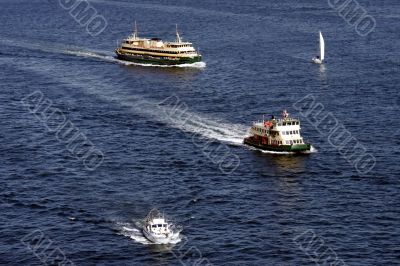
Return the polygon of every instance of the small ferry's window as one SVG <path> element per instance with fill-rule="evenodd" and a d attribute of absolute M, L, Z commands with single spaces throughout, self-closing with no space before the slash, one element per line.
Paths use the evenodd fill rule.
<path fill-rule="evenodd" d="M 156 228 L 158 226 L 156 225 L 152 225 L 152 228 Z"/>

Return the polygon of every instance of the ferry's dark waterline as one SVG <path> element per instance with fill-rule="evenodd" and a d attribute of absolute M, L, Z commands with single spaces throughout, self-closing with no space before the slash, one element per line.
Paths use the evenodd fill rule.
<path fill-rule="evenodd" d="M 400 15 L 398 1 L 357 1 L 376 21 L 375 31 L 363 38 L 329 6 L 329 1 L 224 1 L 98 0 L 89 2 L 107 22 L 105 30 L 96 36 L 78 23 L 56 0 L 0 0 L 0 26 L 0 172 L 0 265 L 42 265 L 50 262 L 50 252 L 57 249 L 76 265 L 192 265 L 200 255 L 214 265 L 315 265 L 316 249 L 304 250 L 304 236 L 313 234 L 324 243 L 322 248 L 334 252 L 336 262 L 348 265 L 400 265 L 399 109 L 400 57 L 398 28 Z M 178 22 L 184 40 L 191 41 L 202 53 L 206 66 L 187 68 L 155 67 L 125 64 L 113 58 L 118 42 L 132 31 L 134 19 L 139 23 L 139 32 L 145 36 L 172 39 Z M 268 154 L 243 146 L 241 142 L 252 122 L 270 114 L 279 115 L 283 109 L 302 120 L 302 135 L 317 151 L 305 156 Z M 344 157 L 330 142 L 327 135 L 301 114 L 293 103 L 311 94 L 327 113 L 332 113 L 337 120 L 377 161 L 371 172 L 362 175 L 356 170 L 354 158 Z M 104 161 L 94 171 L 68 151 L 68 143 L 61 141 L 57 133 L 48 131 L 44 117 L 31 113 L 22 100 L 37 90 L 56 108 L 104 155 Z M 158 207 L 184 227 L 182 234 L 188 239 L 171 247 L 150 246 L 139 232 L 140 222 L 152 207 Z M 327 63 L 321 67 L 310 62 L 316 54 L 319 29 L 324 33 Z M 237 169 L 226 167 L 220 160 L 222 151 L 241 161 Z M 174 112 L 171 103 L 177 99 L 187 109 L 183 114 Z M 51 246 L 47 249 L 36 247 L 35 236 Z M 186 117 L 196 117 L 197 122 L 185 121 Z M 190 250 L 193 258 L 184 253 Z"/>

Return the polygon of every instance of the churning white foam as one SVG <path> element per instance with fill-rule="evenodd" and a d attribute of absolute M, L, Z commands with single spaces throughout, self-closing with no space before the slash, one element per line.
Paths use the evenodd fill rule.
<path fill-rule="evenodd" d="M 150 241 L 146 238 L 144 236 L 142 232 L 142 227 L 141 223 L 137 222 L 135 224 L 131 223 L 117 222 L 116 224 L 116 228 L 119 234 L 130 238 L 136 242 L 145 245 L 152 245 L 157 244 Z M 183 238 L 183 236 L 179 234 L 179 236 L 173 239 L 169 244 L 176 244 L 180 242 Z"/>

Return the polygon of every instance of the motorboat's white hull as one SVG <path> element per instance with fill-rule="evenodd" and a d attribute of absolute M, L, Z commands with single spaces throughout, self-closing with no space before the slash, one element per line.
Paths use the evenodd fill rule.
<path fill-rule="evenodd" d="M 146 238 L 150 241 L 156 244 L 166 244 L 173 243 L 179 237 L 179 233 L 172 233 L 167 236 L 165 235 L 156 235 L 152 233 L 147 231 L 148 230 L 143 229 L 143 233 Z"/>

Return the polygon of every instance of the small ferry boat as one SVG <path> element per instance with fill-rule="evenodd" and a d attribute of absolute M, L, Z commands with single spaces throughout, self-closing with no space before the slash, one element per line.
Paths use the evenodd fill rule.
<path fill-rule="evenodd" d="M 143 229 L 143 235 L 150 241 L 157 244 L 165 244 L 172 243 L 178 239 L 180 231 L 176 229 L 175 225 L 167 221 L 163 214 L 157 209 L 152 209 L 147 216 L 145 222 Z"/>
<path fill-rule="evenodd" d="M 117 58 L 123 60 L 139 63 L 162 65 L 173 65 L 190 64 L 198 62 L 201 62 L 202 58 L 198 51 L 196 51 L 191 43 L 182 41 L 177 28 L 176 31 L 176 40 L 173 42 L 165 42 L 158 38 L 139 38 L 137 27 L 135 21 L 135 29 L 133 34 L 123 41 L 120 47 L 116 49 Z"/>
<path fill-rule="evenodd" d="M 300 123 L 299 119 L 289 118 L 289 114 L 284 109 L 282 118 L 276 119 L 273 115 L 270 120 L 265 120 L 254 123 L 250 130 L 250 136 L 244 139 L 244 143 L 251 146 L 264 150 L 278 152 L 305 152 L 311 150 L 311 144 L 306 144 L 300 134 Z"/>

